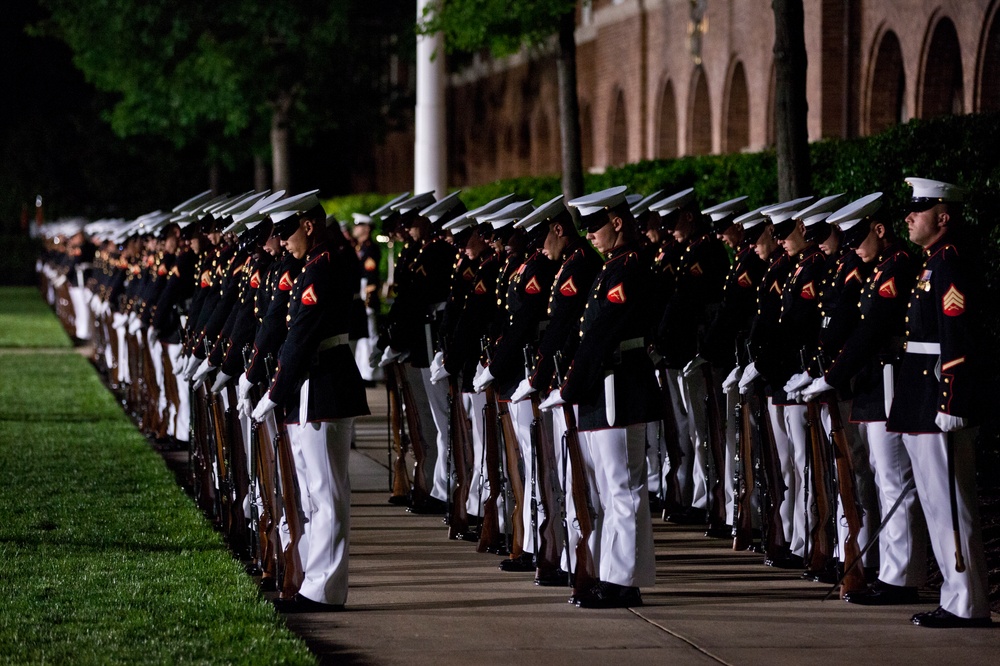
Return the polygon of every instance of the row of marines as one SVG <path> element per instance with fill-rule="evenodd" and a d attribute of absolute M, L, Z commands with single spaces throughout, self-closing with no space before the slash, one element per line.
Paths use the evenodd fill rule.
<path fill-rule="evenodd" d="M 394 299 L 375 336 L 365 317 L 366 267 L 337 228 L 330 229 L 314 192 L 283 199 L 280 193 L 213 202 L 205 194 L 152 221 L 145 260 L 129 248 L 97 272 L 93 306 L 104 326 L 104 359 L 130 389 L 142 384 L 157 400 L 143 415 L 180 440 L 186 433 L 185 414 L 193 413 L 191 447 L 203 494 L 236 534 L 251 535 L 266 578 L 276 576 L 287 610 L 338 610 L 346 600 L 349 487 L 346 472 L 353 417 L 367 413 L 362 380 L 376 367 L 385 373 L 395 462 L 391 501 L 418 513 L 444 513 L 451 537 L 476 541 L 481 551 L 504 553 L 501 570 L 534 572 L 537 585 L 573 584 L 571 601 L 584 608 L 635 606 L 655 580 L 651 504 L 673 522 L 708 524 L 708 535 L 734 537 L 734 548 L 753 548 L 758 537 L 768 565 L 800 570 L 815 580 L 839 582 L 843 598 L 861 604 L 913 604 L 925 577 L 927 534 L 944 577 L 940 608 L 911 618 L 922 627 L 989 625 L 983 548 L 976 511 L 973 436 L 977 413 L 976 356 L 969 320 L 978 303 L 973 277 L 955 245 L 964 191 L 948 183 L 911 177 L 909 239 L 924 250 L 922 268 L 884 216 L 881 192 L 851 202 L 845 195 L 800 199 L 748 211 L 745 196 L 702 210 L 692 190 L 637 198 L 619 186 L 564 203 L 560 196 L 537 207 L 510 194 L 469 212 L 456 193 L 437 201 L 431 193 L 397 198 L 369 215 L 403 248 L 393 270 Z M 267 464 L 287 471 L 268 484 Z"/>

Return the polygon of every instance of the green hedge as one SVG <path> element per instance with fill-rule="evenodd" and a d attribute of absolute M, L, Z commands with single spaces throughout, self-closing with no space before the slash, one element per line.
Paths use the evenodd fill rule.
<path fill-rule="evenodd" d="M 42 247 L 40 242 L 25 235 L 0 235 L 0 285 L 28 285 L 36 283 L 35 270 L 35 262 L 41 252 Z"/>

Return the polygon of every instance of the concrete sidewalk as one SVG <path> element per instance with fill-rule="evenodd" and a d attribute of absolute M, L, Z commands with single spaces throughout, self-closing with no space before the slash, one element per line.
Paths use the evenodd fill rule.
<path fill-rule="evenodd" d="M 909 624 L 911 614 L 937 607 L 937 593 L 925 592 L 920 605 L 883 608 L 858 607 L 835 599 L 820 602 L 828 587 L 798 580 L 798 572 L 765 568 L 760 554 L 732 552 L 729 541 L 706 539 L 701 529 L 680 527 L 654 520 L 657 561 L 657 586 L 643 591 L 644 607 L 628 610 L 581 610 L 567 604 L 569 589 L 534 587 L 531 574 L 500 572 L 496 555 L 476 554 L 473 543 L 449 541 L 441 517 L 417 516 L 388 504 L 385 420 L 376 416 L 358 422 L 358 449 L 351 454 L 352 503 L 350 596 L 346 613 L 287 616 L 288 625 L 306 639 L 323 663 L 336 664 L 575 664 L 669 663 L 674 664 L 848 664 L 863 660 L 881 664 L 995 664 L 1000 654 L 1000 630 L 929 630 Z M 370 390 L 372 412 L 384 416 L 384 394 Z"/>

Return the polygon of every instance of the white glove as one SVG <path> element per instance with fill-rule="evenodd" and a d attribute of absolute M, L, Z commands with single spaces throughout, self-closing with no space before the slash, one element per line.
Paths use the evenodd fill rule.
<path fill-rule="evenodd" d="M 199 366 L 200 360 L 198 357 L 193 354 L 187 358 L 186 364 L 182 372 L 185 379 L 190 382 L 193 375 Z"/>
<path fill-rule="evenodd" d="M 237 391 L 238 398 L 244 400 L 248 399 L 249 393 L 253 385 L 244 372 L 240 377 L 238 384 Z"/>
<path fill-rule="evenodd" d="M 147 337 L 150 345 L 154 345 L 158 339 L 158 333 L 155 327 L 151 326 L 148 330 Z"/>
<path fill-rule="evenodd" d="M 737 387 L 743 370 L 737 365 L 729 374 L 723 382 L 722 384 L 722 388 L 725 393 L 731 391 Z"/>
<path fill-rule="evenodd" d="M 511 397 L 511 402 L 514 403 L 522 401 L 532 394 L 537 392 L 528 379 L 523 379 L 520 383 Z"/>
<path fill-rule="evenodd" d="M 213 368 L 206 358 L 197 368 L 193 375 L 191 377 L 191 388 L 196 389 L 203 383 L 204 383 L 209 373 Z"/>
<path fill-rule="evenodd" d="M 62 286 L 67 280 L 66 275 L 61 275 L 56 278 L 53 281 L 54 286 L 58 288 Z"/>
<path fill-rule="evenodd" d="M 700 366 L 706 363 L 705 359 L 699 356 L 697 356 L 687 363 L 684 367 L 682 371 L 683 376 L 686 378 L 690 377 Z"/>
<path fill-rule="evenodd" d="M 450 376 L 450 373 L 445 369 L 443 352 L 438 352 L 433 359 L 430 365 L 430 380 L 432 384 L 436 384 Z"/>
<path fill-rule="evenodd" d="M 814 400 L 820 395 L 828 391 L 833 390 L 824 377 L 816 379 L 807 387 L 801 391 L 801 399 L 807 402 Z"/>
<path fill-rule="evenodd" d="M 941 412 L 937 412 L 935 419 L 935 423 L 940 430 L 945 433 L 955 431 L 966 427 L 967 423 L 965 418 L 955 416 Z"/>
<path fill-rule="evenodd" d="M 237 409 L 240 415 L 248 419 L 252 418 L 253 406 L 248 396 L 239 396 L 237 403 Z"/>
<path fill-rule="evenodd" d="M 404 360 L 409 354 L 395 350 L 392 346 L 388 346 L 385 350 L 378 365 L 383 368 L 391 363 Z"/>
<path fill-rule="evenodd" d="M 483 391 L 495 380 L 489 368 L 485 368 L 480 372 L 476 374 L 478 375 L 474 378 L 473 385 L 474 390 L 477 394 Z"/>
<path fill-rule="evenodd" d="M 225 386 L 231 378 L 231 376 L 225 373 L 220 370 L 214 383 L 211 388 L 213 393 L 218 393 L 223 390 Z"/>
<path fill-rule="evenodd" d="M 129 318 L 128 333 L 133 335 L 137 334 L 141 327 L 141 322 L 135 313 L 130 313 Z"/>
<path fill-rule="evenodd" d="M 375 347 L 369 356 L 368 363 L 369 361 L 369 366 L 373 369 L 380 367 L 380 362 L 382 357 L 383 351 Z"/>
<path fill-rule="evenodd" d="M 813 380 L 807 372 L 802 372 L 792 376 L 786 383 L 783 388 L 784 391 L 789 394 L 799 392 L 804 388 L 811 384 Z"/>
<path fill-rule="evenodd" d="M 738 384 L 740 394 L 744 395 L 748 393 L 751 384 L 759 375 L 754 362 L 750 362 L 743 370 L 741 377 Z"/>
<path fill-rule="evenodd" d="M 112 327 L 116 329 L 122 329 L 125 327 L 127 319 L 126 315 L 122 313 L 117 312 L 113 314 L 112 321 Z"/>
<path fill-rule="evenodd" d="M 271 400 L 269 390 L 260 400 L 252 412 L 251 416 L 253 420 L 261 422 L 265 416 L 277 406 L 277 404 Z"/>
<path fill-rule="evenodd" d="M 546 399 L 539 405 L 540 409 L 544 411 L 549 411 L 558 406 L 566 404 L 561 395 L 561 389 L 556 389 L 550 393 Z"/>

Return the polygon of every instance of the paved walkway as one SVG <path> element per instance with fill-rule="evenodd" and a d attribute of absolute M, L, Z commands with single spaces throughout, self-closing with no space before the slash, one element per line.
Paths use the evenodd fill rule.
<path fill-rule="evenodd" d="M 376 416 L 358 422 L 358 449 L 351 454 L 352 514 L 350 591 L 347 613 L 288 616 L 288 625 L 303 636 L 325 664 L 339 664 L 579 664 L 669 663 L 675 666 L 690 664 L 852 664 L 862 660 L 881 665 L 938 663 L 995 666 L 1000 654 L 1000 625 L 994 630 L 929 630 L 909 625 L 910 614 L 937 607 L 936 593 L 926 592 L 920 605 L 885 608 L 862 608 L 834 599 L 820 602 L 828 587 L 798 580 L 797 573 L 763 567 L 761 555 L 733 552 L 726 541 L 706 539 L 700 530 L 654 521 L 657 562 L 657 587 L 643 591 L 644 607 L 605 611 L 583 610 L 567 605 L 568 589 L 534 587 L 531 574 L 504 573 L 497 569 L 498 556 L 475 553 L 473 543 L 449 541 L 440 517 L 416 516 L 388 504 L 385 420 Z M 384 415 L 384 391 L 369 390 L 373 413 Z"/>

